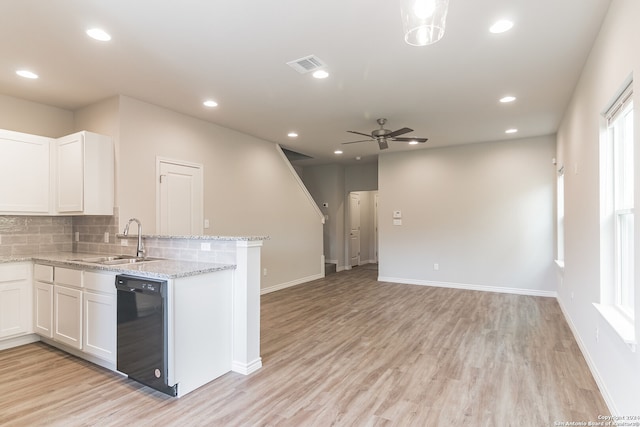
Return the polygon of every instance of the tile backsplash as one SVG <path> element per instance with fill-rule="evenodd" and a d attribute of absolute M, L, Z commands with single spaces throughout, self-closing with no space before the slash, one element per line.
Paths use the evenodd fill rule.
<path fill-rule="evenodd" d="M 0 216 L 0 256 L 16 256 L 57 252 L 68 252 L 91 253 L 114 255 L 136 255 L 137 236 L 133 234 L 130 238 L 117 237 L 123 231 L 118 229 L 118 208 L 115 207 L 113 216 L 44 217 L 38 216 Z M 236 241 L 177 238 L 166 239 L 160 238 L 143 238 L 146 251 L 146 256 L 179 260 L 235 264 Z M 209 243 L 210 250 L 202 250 L 202 243 Z M 78 240 L 74 239 L 77 232 Z M 132 231 L 137 232 L 135 226 Z M 108 236 L 108 242 L 104 241 Z"/>
<path fill-rule="evenodd" d="M 46 253 L 64 251 L 72 251 L 72 233 L 73 221 L 72 217 L 13 216 L 0 216 L 0 256 L 14 256 L 27 255 L 35 253 Z"/>

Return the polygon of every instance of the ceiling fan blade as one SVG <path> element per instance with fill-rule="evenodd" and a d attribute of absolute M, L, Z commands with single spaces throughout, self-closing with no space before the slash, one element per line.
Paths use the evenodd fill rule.
<path fill-rule="evenodd" d="M 367 134 L 355 131 L 347 131 L 347 132 L 360 135 L 368 137 L 373 139 L 370 134 Z"/>
<path fill-rule="evenodd" d="M 346 142 L 342 143 L 342 145 L 357 143 L 362 142 L 370 142 L 371 140 L 369 139 L 367 140 L 362 140 Z"/>
<path fill-rule="evenodd" d="M 428 138 L 417 138 L 401 137 L 397 137 L 392 140 L 395 141 L 408 142 L 415 141 L 421 143 L 427 142 Z"/>
<path fill-rule="evenodd" d="M 380 150 L 386 149 L 388 148 L 388 144 L 386 139 L 382 138 L 381 138 L 377 140 L 379 145 Z"/>
<path fill-rule="evenodd" d="M 386 135 L 387 138 L 393 138 L 400 135 L 408 133 L 413 131 L 413 129 L 405 127 L 392 132 Z"/>

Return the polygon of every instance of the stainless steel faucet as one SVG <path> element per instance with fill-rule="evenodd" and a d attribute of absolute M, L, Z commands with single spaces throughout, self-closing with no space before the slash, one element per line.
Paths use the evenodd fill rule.
<path fill-rule="evenodd" d="M 136 222 L 138 227 L 137 245 L 136 252 L 136 257 L 144 257 L 145 251 L 142 240 L 142 226 L 141 221 L 136 218 L 131 218 L 126 225 L 123 232 L 124 236 L 128 235 L 130 225 L 132 222 Z"/>

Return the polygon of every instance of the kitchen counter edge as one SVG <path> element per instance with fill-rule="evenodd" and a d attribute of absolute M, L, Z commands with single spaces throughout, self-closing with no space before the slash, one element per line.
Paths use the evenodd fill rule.
<path fill-rule="evenodd" d="M 163 259 L 128 265 L 101 265 L 74 260 L 76 259 L 99 256 L 102 254 L 62 252 L 63 253 L 7 256 L 0 256 L 0 264 L 15 262 L 33 262 L 61 267 L 81 268 L 85 270 L 101 271 L 132 275 L 142 277 L 162 279 L 174 279 L 210 273 L 223 270 L 235 269 L 236 265 L 191 261 L 183 261 L 167 259 Z"/>

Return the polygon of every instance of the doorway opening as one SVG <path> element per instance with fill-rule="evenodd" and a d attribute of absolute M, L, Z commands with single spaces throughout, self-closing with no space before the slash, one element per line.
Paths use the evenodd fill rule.
<path fill-rule="evenodd" d="M 345 263 L 346 269 L 364 265 L 377 265 L 378 259 L 378 233 L 377 219 L 378 191 L 355 191 L 348 194 L 348 211 L 346 216 L 347 222 L 346 230 L 348 235 L 345 240 L 346 244 L 346 256 Z"/>

